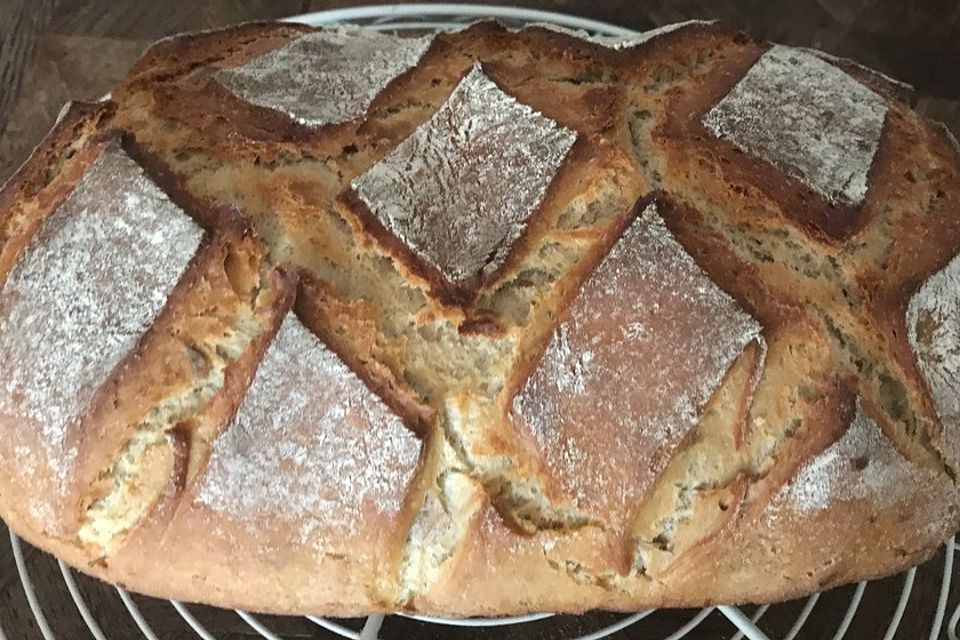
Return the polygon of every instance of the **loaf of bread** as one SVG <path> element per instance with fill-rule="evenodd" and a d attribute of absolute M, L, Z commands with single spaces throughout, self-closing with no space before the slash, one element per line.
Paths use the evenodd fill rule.
<path fill-rule="evenodd" d="M 343 615 L 402 610 L 464 616 L 774 601 L 902 570 L 929 557 L 960 525 L 960 150 L 950 132 L 909 109 L 910 88 L 864 67 L 811 50 L 759 43 L 712 23 L 692 22 L 625 39 L 598 38 L 545 26 L 516 30 L 481 22 L 456 32 L 403 38 L 356 28 L 316 29 L 290 24 L 255 24 L 168 39 L 154 45 L 104 103 L 69 106 L 52 132 L 0 194 L 0 514 L 15 532 L 89 574 L 146 594 L 265 612 Z"/>

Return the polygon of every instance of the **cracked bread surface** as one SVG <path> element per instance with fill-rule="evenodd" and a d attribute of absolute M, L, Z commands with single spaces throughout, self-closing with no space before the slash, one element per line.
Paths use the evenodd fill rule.
<path fill-rule="evenodd" d="M 347 615 L 400 609 L 457 616 L 774 601 L 902 569 L 929 556 L 958 526 L 956 389 L 957 255 L 960 250 L 960 151 L 949 134 L 908 109 L 902 85 L 854 63 L 748 39 L 713 23 L 692 22 L 624 41 L 588 38 L 540 26 L 514 32 L 492 22 L 414 39 L 350 30 L 257 23 L 157 42 L 102 105 L 74 106 L 0 195 L 0 347 L 9 342 L 0 425 L 11 435 L 0 450 L 0 512 L 16 532 L 88 573 L 144 593 L 258 611 Z M 19 306 L 42 315 L 41 292 L 76 314 L 86 273 L 99 273 L 92 311 L 119 320 L 144 308 L 111 342 L 111 322 L 72 337 L 80 353 L 111 356 L 84 368 L 84 385 L 58 372 L 56 392 L 76 404 L 65 440 L 28 421 L 31 397 L 53 400 L 51 386 L 34 382 L 23 345 L 69 326 L 53 321 L 14 324 Z M 59 268 L 51 233 L 72 226 L 107 237 L 94 252 L 75 232 L 74 255 L 97 257 L 98 272 Z M 71 461 L 60 471 L 28 464 L 50 451 Z M 123 293 L 141 275 L 165 280 Z M 97 168 L 120 159 L 103 186 Z M 55 500 L 41 509 L 26 506 L 47 494 Z M 52 489 L 32 493 L 35 478 Z M 179 241 L 176 224 L 194 231 Z"/>

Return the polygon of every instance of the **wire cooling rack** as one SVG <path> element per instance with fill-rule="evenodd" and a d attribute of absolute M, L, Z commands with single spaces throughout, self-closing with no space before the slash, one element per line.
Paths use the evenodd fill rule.
<path fill-rule="evenodd" d="M 648 610 L 628 615 L 593 613 L 582 616 L 560 616 L 546 613 L 499 619 L 448 619 L 400 614 L 337 621 L 313 616 L 301 618 L 253 615 L 148 598 L 108 586 L 74 572 L 63 563 L 41 556 L 43 562 L 58 564 L 62 585 L 45 580 L 43 589 L 38 589 L 25 556 L 26 546 L 11 532 L 9 541 L 29 613 L 34 618 L 23 623 L 45 640 L 76 639 L 79 633 L 100 640 L 127 640 L 141 634 L 145 640 L 216 640 L 257 637 L 272 640 L 295 638 L 344 638 L 359 640 L 522 638 L 560 640 L 598 640 L 602 638 L 773 640 L 844 640 L 959 640 L 960 608 L 960 578 L 954 580 L 954 558 L 959 546 L 953 538 L 932 562 L 895 577 L 873 583 L 864 582 L 788 603 L 755 607 L 716 606 L 697 610 Z M 434 31 L 456 29 L 477 19 L 494 18 L 514 26 L 548 23 L 601 35 L 628 36 L 636 32 L 615 25 L 558 13 L 509 7 L 456 4 L 406 4 L 361 7 L 304 14 L 286 20 L 316 25 L 350 22 L 373 29 Z M 48 615 L 54 594 L 72 600 L 79 620 L 62 629 Z M 0 640 L 20 640 L 25 631 L 0 628 Z M 68 615 L 58 606 L 57 621 Z M 95 594 L 96 607 L 87 602 Z"/>

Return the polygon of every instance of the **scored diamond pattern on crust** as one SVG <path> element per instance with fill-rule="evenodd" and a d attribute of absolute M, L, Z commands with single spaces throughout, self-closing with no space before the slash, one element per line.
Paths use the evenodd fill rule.
<path fill-rule="evenodd" d="M 937 414 L 943 424 L 943 440 L 954 463 L 960 462 L 960 256 L 956 256 L 943 270 L 930 277 L 910 300 L 907 311 L 907 336 L 917 360 L 918 365 L 930 391 Z"/>
<path fill-rule="evenodd" d="M 493 272 L 503 264 L 513 243 L 520 237 L 531 215 L 539 206 L 578 135 L 511 97 L 490 80 L 477 63 L 432 118 L 400 143 L 388 156 L 353 181 L 353 188 L 375 217 L 421 259 L 439 271 L 449 282 L 458 285 L 480 274 Z"/>
<path fill-rule="evenodd" d="M 332 351 L 290 312 L 269 347 L 232 423 L 217 437 L 196 498 L 198 504 L 243 522 L 297 522 L 299 527 L 286 527 L 305 544 L 311 539 L 329 546 L 357 533 L 369 511 L 392 517 L 399 511 L 419 457 L 420 441 L 391 409 Z"/>
<path fill-rule="evenodd" d="M 283 112 L 302 124 L 313 126 L 342 123 L 363 115 L 375 97 L 395 78 L 415 66 L 432 43 L 433 37 L 403 38 L 366 29 L 341 27 L 325 29 L 303 35 L 290 43 L 256 58 L 241 67 L 218 70 L 215 77 L 222 85 L 239 97 L 253 104 Z"/>
<path fill-rule="evenodd" d="M 78 451 L 68 437 L 98 389 L 151 326 L 199 246 L 203 232 L 117 145 L 111 145 L 92 163 L 68 198 L 43 222 L 0 290 L 0 367 L 5 383 L 0 392 L 0 421 L 14 426 L 5 433 L 6 443 L 0 450 L 13 449 L 20 460 L 20 468 L 25 477 L 45 475 L 44 466 L 59 483 L 67 481 Z M 43 504 L 54 498 L 39 491 L 30 510 L 42 520 L 57 519 Z"/>
<path fill-rule="evenodd" d="M 883 517 L 896 518 L 899 523 L 922 528 L 921 536 L 938 538 L 951 535 L 949 529 L 955 517 L 952 513 L 952 484 L 931 468 L 913 462 L 901 454 L 879 425 L 867 412 L 859 395 L 856 399 L 855 414 L 843 435 L 823 451 L 807 460 L 765 507 L 766 523 L 779 536 L 791 526 L 791 520 L 815 518 L 822 512 L 827 518 L 833 510 L 841 509 L 845 511 L 866 509 Z M 917 495 L 924 495 L 924 500 L 916 500 Z"/>
<path fill-rule="evenodd" d="M 868 174 L 878 148 L 887 109 L 886 103 L 880 96 L 837 67 L 808 52 L 776 44 L 763 55 L 732 90 L 704 116 L 703 123 L 714 134 L 731 142 L 740 149 L 776 166 L 836 204 L 859 206 L 866 195 Z"/>
<path fill-rule="evenodd" d="M 710 278 L 670 232 L 652 203 L 638 216 L 596 270 L 570 306 L 566 320 L 559 326 L 540 364 L 513 402 L 513 415 L 526 425 L 540 444 L 549 467 L 581 508 L 607 510 L 615 517 L 626 517 L 630 503 L 641 498 L 668 462 L 675 447 L 699 421 L 700 412 L 721 383 L 728 370 L 751 341 L 762 341 L 760 324 Z M 595 425 L 605 425 L 602 437 L 595 431 Z"/>
<path fill-rule="evenodd" d="M 908 497 L 913 488 L 937 482 L 937 475 L 909 461 L 900 454 L 872 417 L 867 414 L 862 405 L 862 401 L 858 396 L 854 417 L 844 434 L 824 451 L 807 462 L 776 496 L 771 506 L 775 510 L 786 504 L 799 513 L 807 513 L 825 509 L 839 501 L 866 500 L 886 508 Z"/>

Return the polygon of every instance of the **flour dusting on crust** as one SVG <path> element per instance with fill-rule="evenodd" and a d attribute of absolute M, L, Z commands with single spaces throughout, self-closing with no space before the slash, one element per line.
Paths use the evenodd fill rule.
<path fill-rule="evenodd" d="M 808 52 L 776 44 L 760 58 L 744 77 L 703 119 L 704 125 L 716 135 L 728 140 L 738 147 L 774 165 L 835 203 L 857 206 L 865 199 L 869 171 L 878 148 L 887 109 L 884 99 L 837 67 Z"/>
<path fill-rule="evenodd" d="M 771 506 L 775 512 L 786 506 L 797 513 L 806 514 L 825 509 L 839 502 L 857 500 L 867 500 L 878 510 L 889 508 L 922 490 L 934 491 L 946 481 L 937 475 L 910 462 L 897 451 L 878 425 L 864 410 L 858 397 L 855 416 L 843 436 L 823 452 L 805 464 L 791 481 L 785 485 L 774 499 Z M 933 504 L 940 500 L 929 500 Z"/>
<path fill-rule="evenodd" d="M 390 155 L 353 181 L 353 188 L 378 220 L 422 259 L 440 271 L 452 283 L 458 283 L 500 267 L 534 211 L 538 208 L 577 135 L 505 93 L 485 75 L 477 63 L 434 116 L 398 145 Z"/>
<path fill-rule="evenodd" d="M 202 230 L 147 177 L 139 166 L 116 146 L 108 147 L 86 172 L 72 193 L 42 224 L 0 292 L 0 364 L 5 385 L 0 394 L 0 418 L 14 427 L 3 436 L 11 441 L 1 451 L 31 448 L 36 452 L 25 472 L 39 472 L 38 465 L 46 465 L 61 488 L 71 469 L 77 450 L 68 445 L 68 433 L 74 428 L 98 388 L 154 321 L 200 244 Z M 34 514 L 50 513 L 49 503 L 30 506 Z M 30 498 L 41 502 L 51 498 L 39 490 Z M 28 444 L 39 438 L 39 447 Z"/>
<path fill-rule="evenodd" d="M 362 522 L 372 522 L 365 512 L 392 516 L 399 510 L 418 459 L 420 443 L 391 410 L 353 372 L 291 313 L 286 318 L 267 352 L 233 423 L 218 437 L 195 501 L 252 526 L 251 531 L 273 531 L 277 521 L 300 523 L 291 532 L 301 544 L 311 537 L 325 545 L 348 539 Z"/>
<path fill-rule="evenodd" d="M 363 115 L 375 97 L 395 78 L 414 67 L 432 43 L 433 37 L 403 38 L 357 27 L 325 28 L 302 36 L 292 42 L 258 57 L 242 66 L 218 71 L 215 76 L 218 81 L 237 96 L 253 104 L 283 112 L 300 123 L 312 126 L 342 123 Z"/>
<path fill-rule="evenodd" d="M 907 310 L 907 336 L 932 396 L 937 413 L 943 425 L 943 441 L 954 464 L 960 462 L 960 256 L 957 256 L 942 270 L 927 280 L 910 301 Z"/>
<path fill-rule="evenodd" d="M 698 423 L 700 411 L 720 384 L 732 364 L 751 341 L 761 341 L 761 325 L 711 280 L 668 230 L 652 204 L 632 224 L 584 286 L 551 341 L 540 364 L 513 403 L 513 415 L 528 426 L 540 444 L 547 463 L 580 508 L 608 510 L 615 517 L 624 517 L 627 505 L 640 498 L 667 463 L 678 443 Z M 605 425 L 600 438 L 595 425 Z"/>

